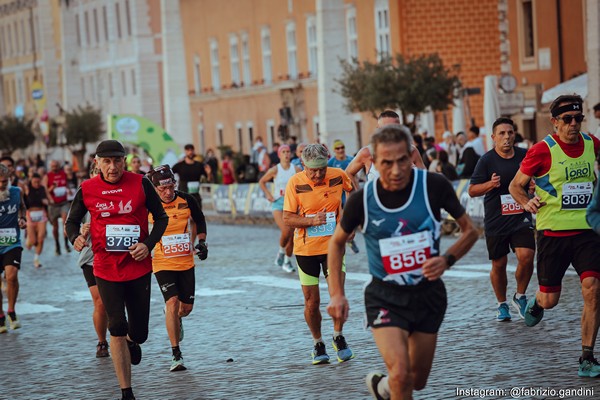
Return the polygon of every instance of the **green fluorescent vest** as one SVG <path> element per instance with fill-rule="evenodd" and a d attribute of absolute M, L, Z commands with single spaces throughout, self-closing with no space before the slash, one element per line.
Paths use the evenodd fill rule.
<path fill-rule="evenodd" d="M 551 169 L 544 175 L 536 178 L 536 193 L 546 205 L 539 209 L 536 219 L 536 229 L 559 231 L 568 230 L 591 229 L 585 218 L 587 205 L 591 199 L 595 179 L 594 168 L 595 154 L 593 141 L 589 135 L 580 132 L 581 138 L 584 142 L 584 150 L 581 156 L 577 158 L 572 158 L 566 155 L 550 134 L 543 140 L 549 147 L 551 158 Z M 566 187 L 567 193 L 562 192 Z"/>

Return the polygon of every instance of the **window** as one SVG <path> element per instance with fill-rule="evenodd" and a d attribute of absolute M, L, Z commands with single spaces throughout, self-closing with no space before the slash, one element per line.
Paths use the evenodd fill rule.
<path fill-rule="evenodd" d="M 230 56 L 231 76 L 231 80 L 233 84 L 238 85 L 240 84 L 240 71 L 239 50 L 238 39 L 236 35 L 231 35 L 229 40 L 230 48 Z"/>
<path fill-rule="evenodd" d="M 77 36 L 77 46 L 81 47 L 81 28 L 79 25 L 79 14 L 75 14 L 75 29 Z"/>
<path fill-rule="evenodd" d="M 109 71 L 108 76 L 108 82 L 109 92 L 109 96 L 111 99 L 114 95 L 114 85 L 112 72 L 111 74 Z"/>
<path fill-rule="evenodd" d="M 268 144 L 268 148 L 272 148 L 274 143 L 276 142 L 275 131 L 275 121 L 272 119 L 268 119 L 267 122 Z"/>
<path fill-rule="evenodd" d="M 80 83 L 81 95 L 84 100 L 86 99 L 85 81 L 84 77 L 81 77 L 80 79 Z"/>
<path fill-rule="evenodd" d="M 270 29 L 267 27 L 263 27 L 261 30 L 261 39 L 262 57 L 263 79 L 265 84 L 268 84 L 272 82 L 272 76 L 271 53 L 271 42 Z"/>
<path fill-rule="evenodd" d="M 252 154 L 252 148 L 254 141 L 254 137 L 253 122 L 247 122 L 246 127 L 247 125 L 248 137 L 248 153 Z"/>
<path fill-rule="evenodd" d="M 309 16 L 306 21 L 307 38 L 308 58 L 308 68 L 311 76 L 316 76 L 318 69 L 318 53 L 317 34 L 316 21 L 314 16 Z"/>
<path fill-rule="evenodd" d="M 107 43 L 109 40 L 108 21 L 107 11 L 107 7 L 105 6 L 103 6 L 103 21 L 104 35 L 104 39 Z"/>
<path fill-rule="evenodd" d="M 131 16 L 130 9 L 130 4 L 129 0 L 125 0 L 126 24 L 127 22 L 127 35 L 130 36 L 132 35 Z"/>
<path fill-rule="evenodd" d="M 89 77 L 90 96 L 90 97 L 92 101 L 95 101 L 96 99 L 96 89 L 94 76 L 93 75 Z"/>
<path fill-rule="evenodd" d="M 217 129 L 217 138 L 219 147 L 220 147 L 224 145 L 223 134 L 223 125 L 220 123 L 218 123 L 216 127 Z"/>
<path fill-rule="evenodd" d="M 247 85 L 251 85 L 250 53 L 248 34 L 244 32 L 241 35 L 242 59 L 242 69 L 243 71 L 242 82 Z"/>
<path fill-rule="evenodd" d="M 18 33 L 18 22 L 16 21 L 15 20 L 13 25 L 14 29 L 14 33 L 15 49 L 15 53 L 16 55 L 20 54 L 19 36 Z"/>
<path fill-rule="evenodd" d="M 194 88 L 196 95 L 200 94 L 201 90 L 200 68 L 200 59 L 197 53 L 194 57 Z"/>
<path fill-rule="evenodd" d="M 89 16 L 87 11 L 85 11 L 84 14 L 85 33 L 86 37 L 86 44 L 89 48 L 91 41 L 90 37 L 89 22 Z"/>
<path fill-rule="evenodd" d="M 376 41 L 377 57 L 379 62 L 382 58 L 390 56 L 390 38 L 389 15 L 389 9 L 388 0 L 376 0 L 375 13 Z"/>
<path fill-rule="evenodd" d="M 117 35 L 118 39 L 121 39 L 122 37 L 121 26 L 120 9 L 118 1 L 117 3 L 115 3 L 116 20 L 117 30 Z"/>
<path fill-rule="evenodd" d="M 356 8 L 352 7 L 346 10 L 346 16 L 347 45 L 348 58 L 350 62 L 354 58 L 358 58 L 358 40 L 356 18 Z"/>
<path fill-rule="evenodd" d="M 94 9 L 93 12 L 94 27 L 95 37 L 95 44 L 98 45 L 100 41 L 99 28 L 98 20 L 97 9 Z"/>
<path fill-rule="evenodd" d="M 288 68 L 289 79 L 296 79 L 298 75 L 297 64 L 297 55 L 296 32 L 295 23 L 291 22 L 287 24 L 286 29 L 287 52 Z"/>
<path fill-rule="evenodd" d="M 122 70 L 121 73 L 121 79 L 122 93 L 125 98 L 127 95 L 127 89 L 126 74 L 124 70 Z"/>
<path fill-rule="evenodd" d="M 522 18 L 521 24 L 522 28 L 522 45 L 523 57 L 526 59 L 535 57 L 535 45 L 534 28 L 533 0 L 524 0 L 521 2 Z"/>
<path fill-rule="evenodd" d="M 136 82 L 136 78 L 135 69 L 132 69 L 131 72 L 131 81 L 132 91 L 132 95 L 136 95 L 137 93 Z"/>
<path fill-rule="evenodd" d="M 4 26 L 0 26 L 0 57 L 4 58 L 7 56 L 6 51 L 5 45 L 5 41 Z"/>
<path fill-rule="evenodd" d="M 238 122 L 235 126 L 236 126 L 237 138 L 237 143 L 239 152 L 243 152 L 243 135 L 242 124 Z"/>
<path fill-rule="evenodd" d="M 25 54 L 27 53 L 27 45 L 25 24 L 25 20 L 23 18 L 20 22 L 21 27 L 22 49 L 22 53 Z"/>
<path fill-rule="evenodd" d="M 211 71 L 211 75 L 213 90 L 216 92 L 220 90 L 220 75 L 219 60 L 218 43 L 216 39 L 210 39 L 210 53 Z"/>

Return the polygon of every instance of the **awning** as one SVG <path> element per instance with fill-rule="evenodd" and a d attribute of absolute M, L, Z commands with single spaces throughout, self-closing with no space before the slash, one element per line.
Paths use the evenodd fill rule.
<path fill-rule="evenodd" d="M 588 77 L 587 72 L 574 78 L 561 83 L 543 92 L 541 102 L 544 104 L 552 102 L 556 98 L 561 95 L 566 95 L 577 94 L 581 96 L 584 100 L 587 96 L 588 92 Z"/>

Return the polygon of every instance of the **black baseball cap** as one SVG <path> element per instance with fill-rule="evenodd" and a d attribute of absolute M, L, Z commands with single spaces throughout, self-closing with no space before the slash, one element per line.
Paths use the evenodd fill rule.
<path fill-rule="evenodd" d="M 124 147 L 119 141 L 115 140 L 104 140 L 97 145 L 96 152 L 96 157 L 125 157 L 126 153 Z"/>
<path fill-rule="evenodd" d="M 147 177 L 150 179 L 154 186 L 161 186 L 175 183 L 175 177 L 169 165 L 163 165 L 156 167 L 147 174 Z"/>

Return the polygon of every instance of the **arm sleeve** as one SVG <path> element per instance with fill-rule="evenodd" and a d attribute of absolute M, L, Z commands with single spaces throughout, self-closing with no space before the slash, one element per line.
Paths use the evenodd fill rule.
<path fill-rule="evenodd" d="M 196 225 L 197 229 L 197 233 L 202 233 L 207 234 L 206 224 L 206 220 L 204 215 L 198 204 L 197 200 L 192 196 L 186 193 L 177 193 L 186 200 L 190 209 L 192 219 Z"/>
<path fill-rule="evenodd" d="M 351 233 L 359 226 L 363 224 L 364 220 L 364 206 L 363 193 L 364 189 L 360 189 L 350 195 L 346 203 L 342 217 L 340 223 L 341 228 L 347 233 Z"/>
<path fill-rule="evenodd" d="M 154 220 L 153 228 L 148 237 L 143 243 L 145 244 L 150 251 L 153 249 L 156 244 L 161 238 L 168 225 L 168 217 L 163 207 L 159 197 L 149 179 L 144 177 L 142 180 L 142 184 L 146 199 L 146 207 L 151 214 Z"/>
<path fill-rule="evenodd" d="M 543 142 L 538 142 L 527 151 L 526 155 L 521 164 L 520 169 L 521 172 L 528 176 L 541 176 L 545 174 L 549 171 L 551 164 L 550 152 L 548 146 Z"/>
<path fill-rule="evenodd" d="M 350 179 L 346 173 L 342 169 L 343 173 L 343 190 L 347 192 L 351 192 L 353 188 L 352 183 Z"/>
<path fill-rule="evenodd" d="M 487 157 L 481 157 L 478 161 L 476 165 L 470 180 L 470 184 L 479 184 L 487 182 L 490 178 L 486 166 L 486 161 Z"/>
<path fill-rule="evenodd" d="M 296 213 L 298 209 L 298 205 L 297 200 L 294 193 L 294 187 L 293 178 L 287 182 L 284 198 L 284 203 L 283 210 L 289 212 Z"/>
<path fill-rule="evenodd" d="M 88 211 L 83 201 L 83 197 L 81 188 L 79 188 L 72 202 L 67 218 L 65 226 L 67 237 L 72 244 L 79 235 L 81 223 L 85 216 Z"/>
<path fill-rule="evenodd" d="M 455 219 L 460 218 L 465 213 L 465 209 L 461 204 L 450 181 L 444 176 L 440 174 L 428 173 L 427 180 L 427 190 L 432 211 L 439 220 L 441 217 L 440 209 L 443 208 Z"/>

